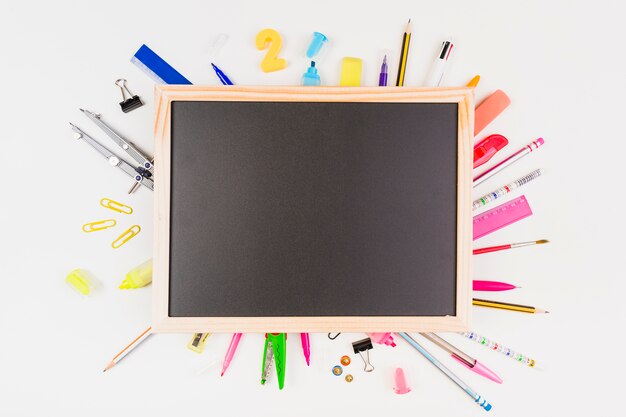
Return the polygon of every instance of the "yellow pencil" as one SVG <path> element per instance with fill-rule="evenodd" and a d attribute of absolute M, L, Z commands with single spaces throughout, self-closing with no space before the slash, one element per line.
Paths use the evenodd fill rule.
<path fill-rule="evenodd" d="M 477 306 L 495 308 L 516 311 L 534 314 L 541 314 L 548 313 L 548 311 L 530 306 L 521 305 L 509 303 L 479 299 L 473 298 L 473 305 Z"/>
<path fill-rule="evenodd" d="M 149 327 L 116 355 L 111 361 L 104 369 L 103 372 L 105 372 L 110 369 L 118 363 L 129 353 L 137 346 L 147 339 L 151 334 L 151 327 Z"/>
<path fill-rule="evenodd" d="M 411 20 L 409 19 L 404 33 L 399 64 L 396 86 L 404 86 L 404 81 L 405 75 L 409 49 L 411 34 Z"/>
<path fill-rule="evenodd" d="M 471 79 L 466 86 L 469 87 L 475 88 L 479 83 L 480 81 L 480 75 L 477 75 Z"/>

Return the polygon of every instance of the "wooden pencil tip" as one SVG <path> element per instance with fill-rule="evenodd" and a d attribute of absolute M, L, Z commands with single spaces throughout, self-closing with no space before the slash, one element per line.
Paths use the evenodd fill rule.
<path fill-rule="evenodd" d="M 545 239 L 540 239 L 542 240 L 538 240 L 534 243 L 539 244 L 544 244 L 549 243 L 549 240 Z"/>

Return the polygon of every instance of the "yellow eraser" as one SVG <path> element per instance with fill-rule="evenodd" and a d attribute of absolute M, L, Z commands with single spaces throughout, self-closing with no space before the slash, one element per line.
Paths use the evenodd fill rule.
<path fill-rule="evenodd" d="M 92 290 L 96 287 L 97 281 L 86 271 L 82 269 L 75 269 L 68 274 L 66 278 L 66 283 L 72 288 L 82 295 L 89 295 Z"/>
<path fill-rule="evenodd" d="M 134 289 L 146 286 L 152 282 L 153 267 L 152 266 L 152 259 L 147 261 L 129 271 L 119 287 L 121 289 Z"/>
<path fill-rule="evenodd" d="M 362 62 L 361 58 L 345 57 L 342 61 L 342 65 L 340 85 L 343 86 L 360 86 L 361 82 Z"/>

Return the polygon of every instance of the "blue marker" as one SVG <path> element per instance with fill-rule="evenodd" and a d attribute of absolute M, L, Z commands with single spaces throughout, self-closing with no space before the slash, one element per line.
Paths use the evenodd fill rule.
<path fill-rule="evenodd" d="M 321 82 L 320 76 L 318 74 L 317 68 L 315 68 L 315 62 L 311 60 L 311 66 L 307 70 L 307 72 L 303 74 L 302 81 L 302 86 L 319 86 Z"/>
<path fill-rule="evenodd" d="M 492 407 L 486 400 L 476 393 L 466 384 L 427 351 L 416 341 L 411 336 L 404 332 L 396 333 L 422 354 L 427 359 L 454 382 L 470 396 L 473 398 L 476 403 L 487 411 L 490 411 Z"/>
<path fill-rule="evenodd" d="M 312 59 L 319 53 L 321 49 L 328 39 L 325 35 L 319 32 L 314 32 L 312 40 L 307 50 L 306 54 L 307 58 Z"/>
<path fill-rule="evenodd" d="M 218 78 L 219 78 L 223 85 L 233 85 L 233 83 L 223 71 L 215 65 L 216 64 L 211 63 L 212 66 Z"/>

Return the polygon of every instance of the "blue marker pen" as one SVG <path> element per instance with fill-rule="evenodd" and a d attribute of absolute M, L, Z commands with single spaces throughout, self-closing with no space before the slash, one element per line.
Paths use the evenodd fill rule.
<path fill-rule="evenodd" d="M 317 69 L 315 66 L 315 62 L 311 60 L 311 65 L 303 75 L 302 80 L 302 86 L 319 86 L 321 82 L 320 75 L 319 77 Z"/>

